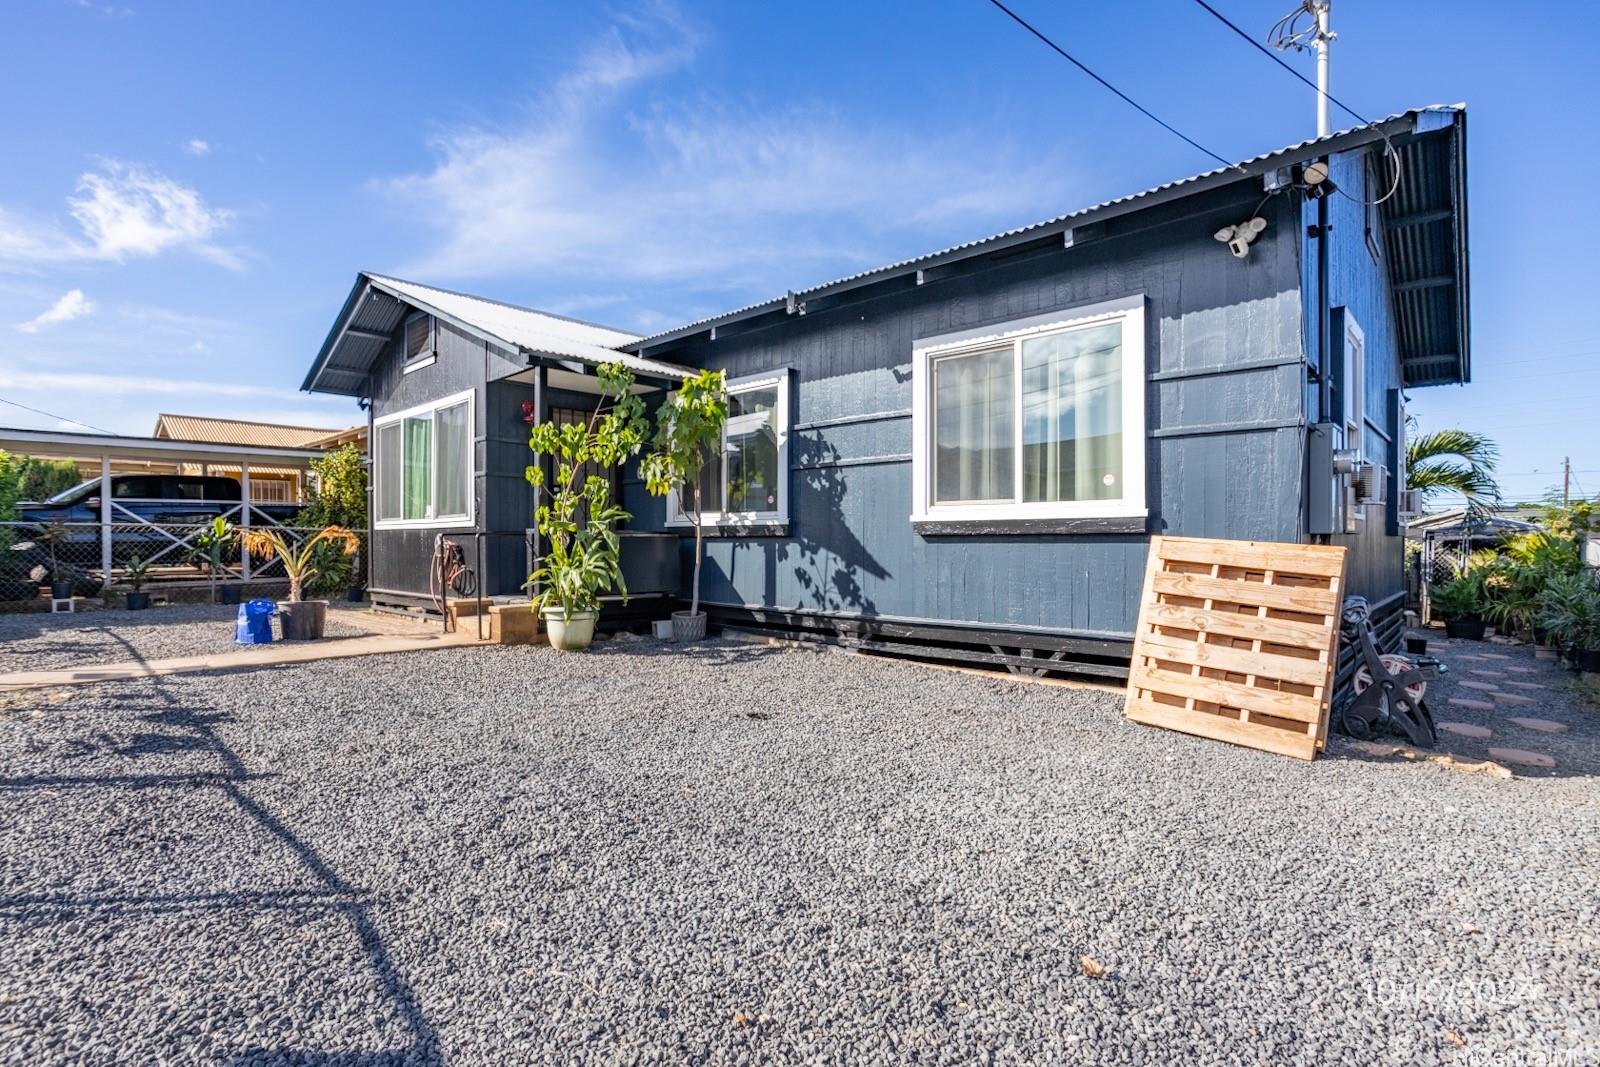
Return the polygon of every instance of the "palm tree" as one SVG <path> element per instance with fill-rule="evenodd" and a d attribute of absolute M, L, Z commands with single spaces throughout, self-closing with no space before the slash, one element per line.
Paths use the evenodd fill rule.
<path fill-rule="evenodd" d="M 1416 433 L 1417 424 L 1414 418 L 1407 417 L 1406 487 L 1419 490 L 1429 499 L 1448 493 L 1458 493 L 1465 497 L 1469 506 L 1499 503 L 1501 495 L 1494 473 L 1499 457 L 1498 446 L 1486 435 L 1462 429 L 1450 428 L 1423 434 Z"/>

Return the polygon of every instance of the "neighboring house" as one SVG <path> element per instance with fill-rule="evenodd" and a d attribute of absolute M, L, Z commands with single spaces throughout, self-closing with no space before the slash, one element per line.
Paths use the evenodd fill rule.
<path fill-rule="evenodd" d="M 733 406 L 716 477 L 721 501 L 710 523 L 703 601 L 719 620 L 781 633 L 833 637 L 909 654 L 1116 675 L 1125 671 L 1151 534 L 1344 544 L 1350 549 L 1346 590 L 1370 599 L 1385 643 L 1397 635 L 1405 587 L 1399 517 L 1404 389 L 1469 380 L 1465 109 L 1437 107 L 1412 111 L 1030 226 L 793 293 L 646 338 L 363 273 L 303 386 L 370 399 L 379 515 L 372 567 L 397 592 L 426 593 L 432 539 L 439 532 L 520 529 L 530 524 L 524 401 L 535 419 L 582 405 L 595 366 L 624 352 L 646 386 L 670 386 L 683 367 L 727 370 Z M 689 533 L 673 504 L 650 497 L 630 470 L 619 486 L 635 530 Z M 519 562 L 505 556 L 485 573 L 487 592 L 514 593 Z M 1234 256 L 1223 231 L 1254 218 L 1253 243 Z M 1387 147 L 1400 164 L 1393 195 Z"/>
<path fill-rule="evenodd" d="M 290 425 L 215 417 L 163 413 L 159 415 L 152 435 L 154 439 L 274 448 L 315 448 L 327 450 L 349 443 L 365 452 L 367 428 L 359 426 L 342 429 Z M 257 503 L 297 503 L 302 501 L 307 488 L 304 469 L 296 467 L 268 467 L 251 465 L 251 500 Z M 187 464 L 172 473 L 229 475 L 237 479 L 242 475 L 239 464 Z"/>

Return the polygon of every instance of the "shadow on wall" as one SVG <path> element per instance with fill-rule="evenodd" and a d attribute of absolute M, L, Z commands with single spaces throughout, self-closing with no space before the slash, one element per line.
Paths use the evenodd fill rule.
<path fill-rule="evenodd" d="M 841 457 L 836 447 L 819 438 L 797 435 L 791 443 L 793 463 L 792 539 L 776 546 L 779 562 L 792 562 L 798 609 L 874 616 L 878 608 L 861 585 L 862 575 L 881 580 L 891 576 L 859 540 L 846 519 L 843 506 L 848 488 L 839 463 Z"/>
<path fill-rule="evenodd" d="M 797 436 L 791 439 L 791 538 L 741 538 L 725 542 L 708 541 L 702 576 L 702 596 L 708 601 L 768 607 L 779 611 L 806 611 L 871 616 L 877 613 L 876 604 L 863 587 L 863 578 L 885 579 L 891 576 L 858 539 L 844 515 L 843 506 L 848 487 L 839 465 L 839 451 L 830 444 Z M 759 592 L 747 581 L 741 590 L 740 570 L 749 566 L 760 567 Z M 693 558 L 685 555 L 684 573 L 687 577 Z"/>

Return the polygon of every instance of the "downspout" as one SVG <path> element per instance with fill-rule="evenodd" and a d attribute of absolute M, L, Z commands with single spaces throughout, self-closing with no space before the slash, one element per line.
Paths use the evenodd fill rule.
<path fill-rule="evenodd" d="M 1330 263 L 1328 196 L 1317 198 L 1317 291 L 1319 387 L 1318 398 L 1318 421 L 1326 423 L 1332 419 L 1331 317 L 1330 296 L 1328 279 Z"/>

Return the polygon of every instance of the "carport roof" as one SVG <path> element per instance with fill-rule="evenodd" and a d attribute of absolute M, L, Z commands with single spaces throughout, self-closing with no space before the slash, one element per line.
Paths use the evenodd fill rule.
<path fill-rule="evenodd" d="M 304 468 L 311 461 L 326 455 L 322 449 L 242 445 L 217 442 L 179 441 L 146 437 L 0 427 L 0 449 L 34 456 L 73 459 L 97 459 L 104 456 L 112 459 L 180 463 L 249 463 L 271 466 Z"/>
<path fill-rule="evenodd" d="M 361 272 L 342 310 L 303 383 L 306 391 L 362 396 L 368 374 L 411 308 L 422 310 L 469 333 L 530 356 L 543 356 L 595 366 L 620 362 L 641 376 L 675 381 L 689 375 L 684 368 L 618 350 L 639 341 L 637 335 L 532 309 L 368 272 Z"/>

